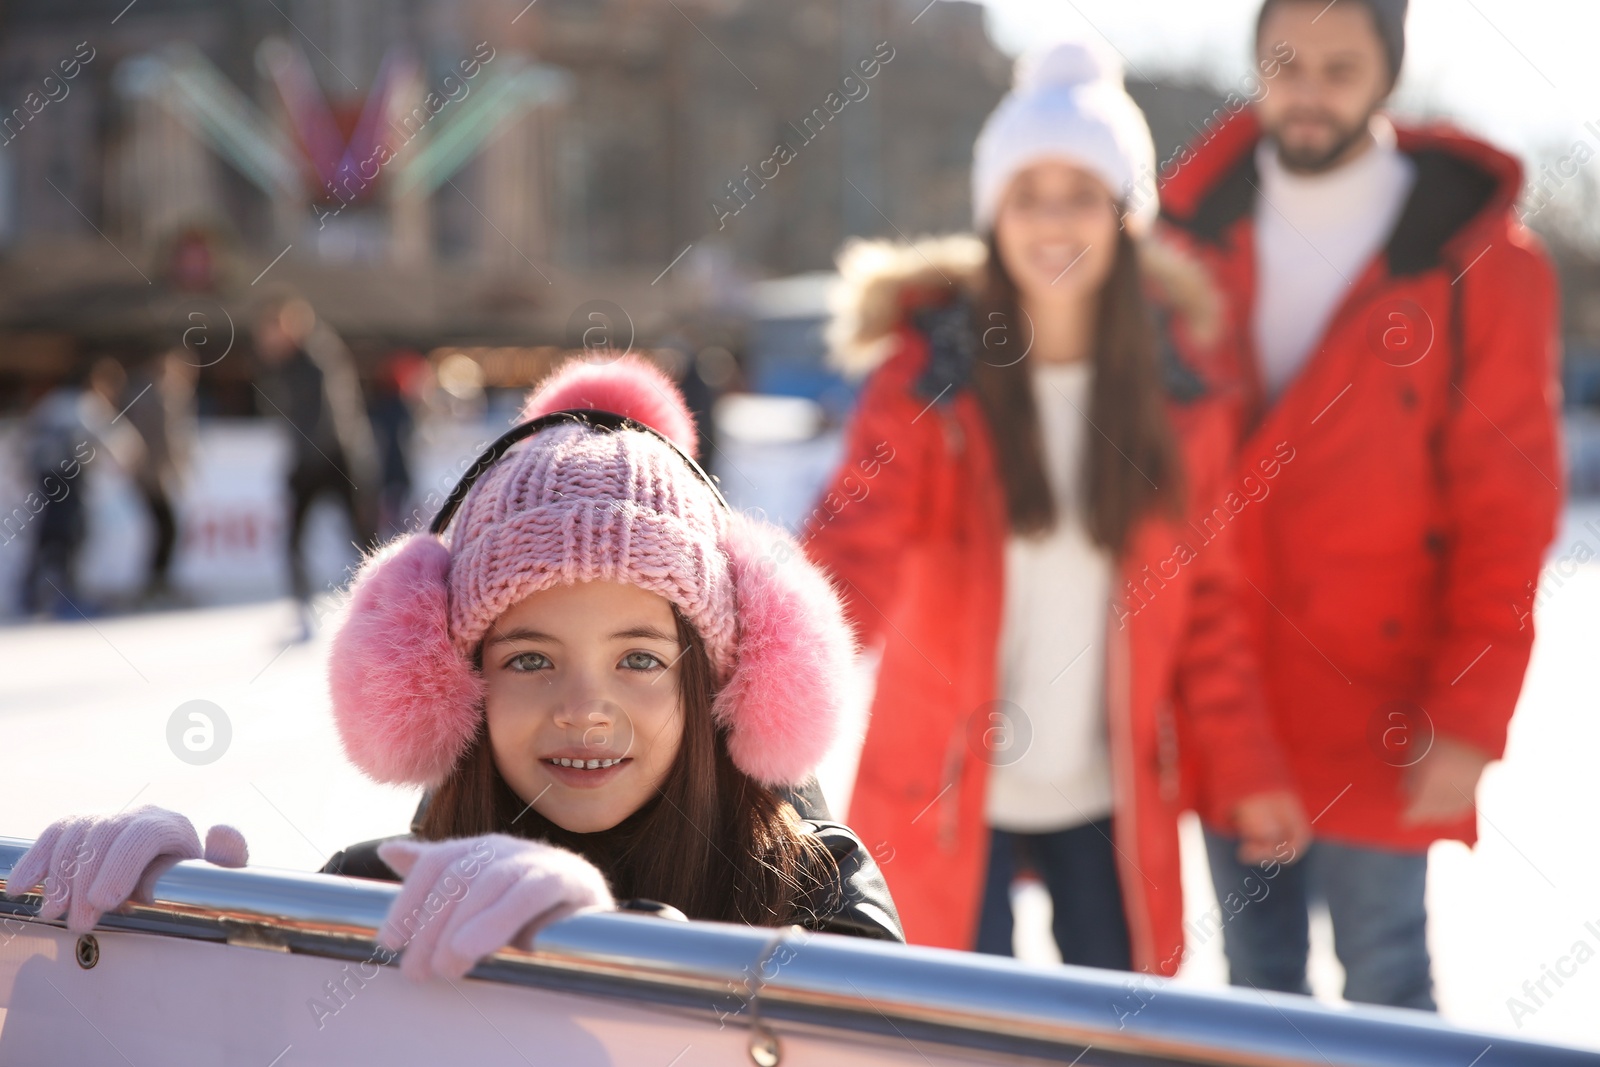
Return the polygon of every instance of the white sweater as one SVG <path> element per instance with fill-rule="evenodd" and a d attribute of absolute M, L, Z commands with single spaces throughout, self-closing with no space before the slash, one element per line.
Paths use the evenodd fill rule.
<path fill-rule="evenodd" d="M 990 826 L 1021 832 L 1043 832 L 1071 828 L 1110 814 L 1112 798 L 1103 686 L 1107 608 L 1113 567 L 1109 554 L 1093 543 L 1084 527 L 1081 472 L 1087 436 L 1095 431 L 1087 424 L 1091 368 L 1087 362 L 1067 365 L 1035 364 L 1031 371 L 1047 474 L 1058 506 L 1058 525 L 1041 538 L 1010 537 L 1006 550 L 1005 605 L 999 647 L 1001 714 L 983 725 L 1001 731 L 1008 742 L 990 756 L 986 811 Z"/>
<path fill-rule="evenodd" d="M 1394 127 L 1380 115 L 1370 125 L 1376 143 L 1349 163 L 1323 174 L 1303 175 L 1285 171 L 1271 142 L 1263 138 L 1256 151 L 1261 193 L 1256 206 L 1254 236 L 1257 285 L 1252 325 L 1262 383 L 1268 399 L 1275 401 L 1319 346 L 1338 305 L 1391 233 L 1414 181 L 1414 164 L 1397 149 Z"/>

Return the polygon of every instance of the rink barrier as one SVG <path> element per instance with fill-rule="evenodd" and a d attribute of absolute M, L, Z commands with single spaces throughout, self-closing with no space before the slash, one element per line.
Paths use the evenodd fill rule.
<path fill-rule="evenodd" d="M 829 1032 L 834 1039 L 883 1047 L 884 1039 L 910 1042 L 920 1055 L 970 1061 L 973 1051 L 1092 1065 L 1251 1065 L 1255 1067 L 1547 1067 L 1600 1063 L 1596 1053 L 1458 1029 L 1423 1013 L 1356 1006 L 1331 1008 L 1304 997 L 1233 990 L 1204 991 L 1159 979 L 1084 968 L 1027 964 L 1006 958 L 777 928 L 681 921 L 628 913 L 588 913 L 567 918 L 541 931 L 534 952 L 505 949 L 480 963 L 470 977 L 488 982 L 663 1006 L 677 1013 L 704 1013 L 708 1022 L 748 1029 L 750 1063 L 780 1065 L 786 1036 Z M 398 891 L 396 884 L 260 867 L 227 869 L 194 860 L 176 865 L 155 885 L 154 902 L 104 916 L 96 928 L 349 960 L 373 960 L 376 931 Z M 0 942 L 23 923 L 63 928 L 64 922 L 33 919 L 40 898 L 35 894 L 0 902 Z M 0 887 L 31 842 L 0 836 Z"/>

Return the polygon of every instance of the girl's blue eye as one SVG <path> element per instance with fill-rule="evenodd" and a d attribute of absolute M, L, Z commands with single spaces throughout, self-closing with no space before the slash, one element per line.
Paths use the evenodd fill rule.
<path fill-rule="evenodd" d="M 523 672 L 536 671 L 546 669 L 550 666 L 550 661 L 543 653 L 535 652 L 524 652 L 516 655 L 507 662 L 507 668 L 514 671 Z"/>
<path fill-rule="evenodd" d="M 622 661 L 624 667 L 630 670 L 651 670 L 664 665 L 660 659 L 651 652 L 629 652 Z"/>

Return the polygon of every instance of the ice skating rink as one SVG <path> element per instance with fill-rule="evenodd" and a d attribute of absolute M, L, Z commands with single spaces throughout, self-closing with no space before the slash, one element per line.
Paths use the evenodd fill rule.
<path fill-rule="evenodd" d="M 372 784 L 343 762 L 322 683 L 327 627 L 302 642 L 291 603 L 276 603 L 0 628 L 0 836 L 33 837 L 55 816 L 151 803 L 183 811 L 203 830 L 218 821 L 244 830 L 254 863 L 306 870 L 349 843 L 405 830 L 417 795 Z M 1444 1015 L 1462 1025 L 1600 1048 L 1600 693 L 1600 505 L 1573 507 L 1547 564 L 1537 606 L 1538 641 L 1505 761 L 1490 768 L 1481 790 L 1481 840 L 1475 849 L 1441 843 L 1431 852 L 1429 897 L 1436 982 Z M 1216 911 L 1195 829 L 1186 827 L 1185 890 L 1194 935 L 1180 981 L 1219 986 L 1225 980 L 1220 936 L 1206 916 Z M 1037 892 L 1019 892 L 1019 951 L 1026 959 L 1049 961 L 1047 904 Z M 1336 1001 L 1341 980 L 1325 919 L 1314 927 L 1314 985 L 1319 996 Z M 196 763 L 181 734 L 195 725 L 178 710 L 194 700 L 214 705 L 208 763 Z M 854 754 L 844 751 L 832 764 L 823 784 L 836 797 L 844 792 Z M 207 737 L 194 735 L 190 746 L 206 749 Z"/>

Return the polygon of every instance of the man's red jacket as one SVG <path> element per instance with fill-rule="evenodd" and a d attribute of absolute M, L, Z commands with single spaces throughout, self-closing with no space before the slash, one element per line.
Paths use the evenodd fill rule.
<path fill-rule="evenodd" d="M 1398 147 L 1415 165 L 1416 181 L 1389 240 L 1351 285 L 1302 371 L 1271 406 L 1262 402 L 1249 323 L 1256 290 L 1253 221 L 1260 194 L 1254 151 L 1261 133 L 1253 112 L 1245 111 L 1194 147 L 1162 185 L 1163 216 L 1212 262 L 1233 310 L 1245 415 L 1237 469 L 1242 479 L 1280 442 L 1289 441 L 1295 456 L 1261 499 L 1214 517 L 1233 527 L 1252 595 L 1246 601 L 1275 725 L 1318 834 L 1360 844 L 1415 849 L 1441 837 L 1476 840 L 1475 815 L 1448 824 L 1402 825 L 1404 772 L 1438 735 L 1464 740 L 1500 757 L 1534 640 L 1531 599 L 1560 508 L 1557 284 L 1550 263 L 1535 237 L 1512 215 L 1522 175 L 1518 162 L 1482 142 L 1445 128 L 1398 129 Z"/>

